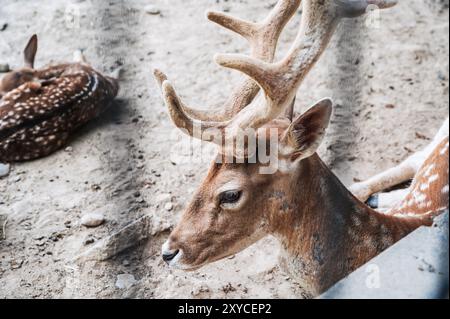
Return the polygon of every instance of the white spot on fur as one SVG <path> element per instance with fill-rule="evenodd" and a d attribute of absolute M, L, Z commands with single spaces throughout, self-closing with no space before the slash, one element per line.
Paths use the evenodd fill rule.
<path fill-rule="evenodd" d="M 443 148 L 440 153 L 440 155 L 445 155 L 447 152 L 449 148 L 449 142 L 447 142 L 445 146 Z"/>
<path fill-rule="evenodd" d="M 448 194 L 449 192 L 449 185 L 445 185 L 447 186 L 444 186 L 442 190 L 442 194 Z"/>

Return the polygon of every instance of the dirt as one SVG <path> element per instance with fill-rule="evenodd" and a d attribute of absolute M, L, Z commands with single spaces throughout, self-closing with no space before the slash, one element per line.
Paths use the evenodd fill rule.
<path fill-rule="evenodd" d="M 70 147 L 44 159 L 13 165 L 9 176 L 0 179 L 0 228 L 6 220 L 4 239 L 0 238 L 0 298 L 303 298 L 302 291 L 277 265 L 278 245 L 274 239 L 267 238 L 231 259 L 215 263 L 195 272 L 188 273 L 167 269 L 161 260 L 160 247 L 207 170 L 207 164 L 181 163 L 177 160 L 176 133 L 169 119 L 151 74 L 153 66 L 166 71 L 183 97 L 191 104 L 202 106 L 217 105 L 226 98 L 240 74 L 219 68 L 211 59 L 216 52 L 248 52 L 248 45 L 236 36 L 206 21 L 203 11 L 213 9 L 255 20 L 264 16 L 276 1 L 209 0 L 51 1 L 2 0 L 0 11 L 0 62 L 16 67 L 22 63 L 21 50 L 32 33 L 38 33 L 40 41 L 37 63 L 41 66 L 53 61 L 68 61 L 76 49 L 83 49 L 90 62 L 99 69 L 109 73 L 119 62 L 124 64 L 120 97 L 102 117 L 83 128 L 70 142 Z M 381 14 L 379 26 L 368 28 L 364 19 L 346 21 L 339 27 L 330 47 L 310 74 L 298 94 L 297 110 L 301 111 L 320 98 L 331 96 L 337 102 L 332 127 L 320 154 L 347 185 L 391 167 L 425 145 L 435 134 L 448 114 L 449 80 L 448 1 L 408 0 Z M 151 216 L 153 231 L 149 239 L 109 261 L 75 262 L 74 258 L 98 242 L 144 215 Z M 279 55 L 285 53 L 297 33 L 300 12 L 288 26 L 281 41 Z M 102 213 L 107 221 L 97 229 L 80 226 L 81 216 L 88 213 Z M 72 12 L 80 12 L 79 19 L 70 19 Z"/>

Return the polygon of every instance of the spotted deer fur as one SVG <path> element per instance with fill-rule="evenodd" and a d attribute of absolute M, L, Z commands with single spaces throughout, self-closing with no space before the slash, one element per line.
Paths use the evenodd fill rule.
<path fill-rule="evenodd" d="M 350 189 L 354 195 L 364 202 L 368 200 L 369 205 L 375 208 L 386 210 L 390 209 L 407 195 L 410 189 L 402 189 L 386 193 L 379 193 L 386 190 L 412 180 L 416 175 L 426 160 L 431 157 L 436 150 L 439 144 L 449 136 L 449 121 L 448 117 L 430 144 L 423 149 L 410 156 L 400 164 L 365 181 L 357 183 L 351 186 Z"/>
<path fill-rule="evenodd" d="M 398 217 L 405 218 L 412 217 L 421 219 L 426 223 L 430 224 L 435 216 L 449 207 L 449 137 L 447 136 L 438 144 L 430 155 L 425 161 L 417 173 L 406 197 L 401 200 L 402 201 L 386 213 Z"/>
<path fill-rule="evenodd" d="M 40 69 L 34 69 L 34 58 L 37 48 L 37 37 L 33 35 L 25 51 L 26 66 L 22 69 L 6 74 L 0 83 L 0 92 L 2 96 L 0 102 L 0 162 L 14 162 L 31 160 L 43 157 L 51 154 L 65 145 L 73 132 L 79 127 L 101 114 L 111 103 L 118 93 L 119 86 L 116 78 L 105 76 L 91 67 L 80 58 L 74 63 L 57 64 Z"/>

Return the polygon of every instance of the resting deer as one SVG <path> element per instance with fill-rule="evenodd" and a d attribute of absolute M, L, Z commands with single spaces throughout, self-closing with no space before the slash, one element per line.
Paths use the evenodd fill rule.
<path fill-rule="evenodd" d="M 34 62 L 38 44 L 37 36 L 35 34 L 30 40 L 25 49 L 25 67 L 7 74 L 1 79 L 0 87 L 0 162 L 13 162 L 31 160 L 49 155 L 64 146 L 72 132 L 104 111 L 116 96 L 119 88 L 118 79 L 103 75 L 89 66 L 81 52 L 75 53 L 75 63 L 68 63 L 49 66 L 41 69 L 34 69 Z"/>
<path fill-rule="evenodd" d="M 300 5 L 300 0 L 280 0 L 264 23 L 250 23 L 218 13 L 208 13 L 209 19 L 246 37 L 252 47 L 252 57 L 237 55 L 220 55 L 215 58 L 220 65 L 240 70 L 251 77 L 240 85 L 225 104 L 223 112 L 201 112 L 183 103 L 164 74 L 156 69 L 155 76 L 159 83 L 172 120 L 177 127 L 193 137 L 218 144 L 220 151 L 206 178 L 162 249 L 163 259 L 172 267 L 189 271 L 238 253 L 268 235 L 276 237 L 282 245 L 281 263 L 311 296 L 316 296 L 421 225 L 428 224 L 437 210 L 423 218 L 419 212 L 401 216 L 390 216 L 376 212 L 353 196 L 316 154 L 330 121 L 332 103 L 330 99 L 321 100 L 302 115 L 292 120 L 292 104 L 300 84 L 326 47 L 337 25 L 342 18 L 360 16 L 371 3 L 383 8 L 392 7 L 393 1 L 338 1 L 304 0 L 302 22 L 298 37 L 286 57 L 279 62 L 273 62 L 276 45 L 281 31 Z M 250 142 L 244 143 L 244 152 L 237 147 L 240 132 L 255 130 L 258 147 L 269 144 L 275 130 L 276 148 L 271 150 L 278 155 L 279 162 L 278 169 L 272 174 L 260 174 L 267 164 L 253 157 L 254 152 L 245 152 Z M 439 188 L 446 182 L 446 170 L 439 166 Z M 441 160 L 448 165 L 447 152 L 430 160 Z M 256 99 L 260 87 L 264 94 Z"/>

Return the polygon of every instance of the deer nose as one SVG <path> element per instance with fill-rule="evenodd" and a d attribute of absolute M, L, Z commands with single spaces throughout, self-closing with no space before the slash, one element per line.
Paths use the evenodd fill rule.
<path fill-rule="evenodd" d="M 179 250 L 177 250 L 172 253 L 173 252 L 163 252 L 163 260 L 167 263 L 168 263 L 174 259 L 178 254 L 179 252 Z"/>
<path fill-rule="evenodd" d="M 162 250 L 162 257 L 164 261 L 168 264 L 173 260 L 174 260 L 176 256 L 180 253 L 180 250 L 178 249 L 172 249 L 170 240 L 169 240 L 163 245 Z"/>

